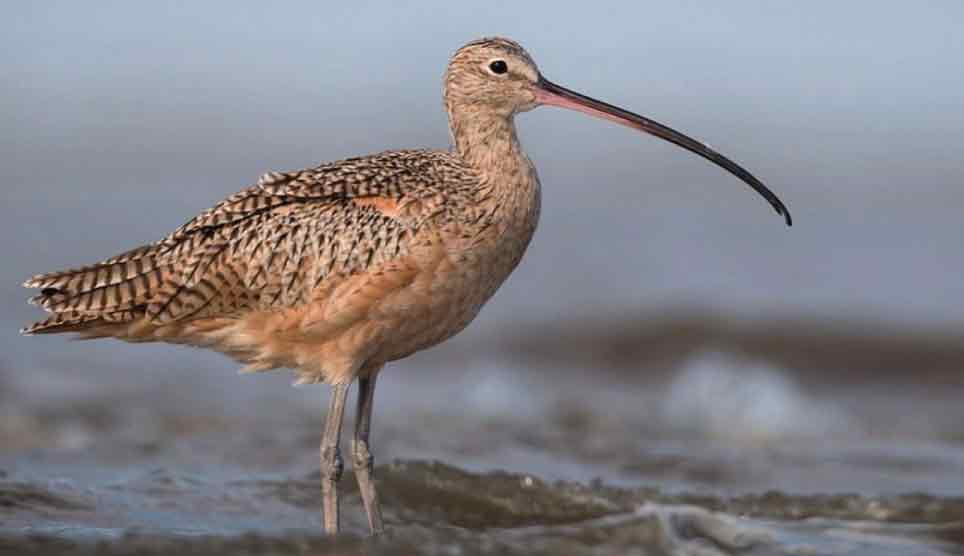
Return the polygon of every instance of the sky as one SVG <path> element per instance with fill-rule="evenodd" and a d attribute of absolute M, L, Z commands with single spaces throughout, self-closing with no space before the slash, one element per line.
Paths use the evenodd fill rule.
<path fill-rule="evenodd" d="M 703 140 L 750 169 L 788 204 L 796 222 L 789 230 L 764 202 L 733 177 L 687 152 L 624 128 L 550 107 L 521 115 L 516 122 L 525 148 L 539 169 L 545 191 L 541 227 L 521 267 L 485 310 L 474 328 L 491 331 L 510 323 L 545 322 L 628 310 L 656 316 L 679 307 L 701 307 L 738 320 L 785 316 L 960 328 L 964 323 L 964 257 L 960 246 L 964 139 L 963 4 L 956 2 L 787 1 L 568 3 L 402 3 L 107 2 L 10 2 L 4 7 L 5 31 L 0 38 L 0 212 L 1 234 L 0 303 L 4 308 L 3 344 L 21 346 L 15 329 L 39 314 L 25 304 L 20 282 L 30 274 L 89 263 L 165 235 L 186 220 L 270 170 L 297 169 L 340 158 L 394 148 L 447 147 L 450 141 L 441 104 L 441 79 L 448 57 L 463 43 L 480 36 L 505 35 L 526 46 L 546 76 L 558 83 L 655 119 Z"/>

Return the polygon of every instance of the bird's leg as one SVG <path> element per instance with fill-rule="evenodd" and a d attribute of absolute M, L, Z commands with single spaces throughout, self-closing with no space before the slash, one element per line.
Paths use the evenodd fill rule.
<path fill-rule="evenodd" d="M 349 384 L 334 384 L 332 390 L 324 433 L 320 448 L 321 476 L 323 500 L 323 520 L 325 529 L 328 534 L 337 534 L 339 525 L 337 483 L 344 469 L 339 447 L 340 435 Z"/>
<path fill-rule="evenodd" d="M 361 496 L 366 512 L 372 534 L 377 535 L 384 531 L 380 506 L 373 478 L 374 459 L 370 451 L 369 437 L 374 393 L 377 374 L 376 370 L 367 376 L 359 378 L 359 384 L 355 432 L 352 444 L 353 469 L 356 476 Z"/>

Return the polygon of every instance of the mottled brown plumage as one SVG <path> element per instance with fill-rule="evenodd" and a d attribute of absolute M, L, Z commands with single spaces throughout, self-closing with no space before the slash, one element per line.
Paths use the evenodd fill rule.
<path fill-rule="evenodd" d="M 27 334 L 75 332 L 87 338 L 112 337 L 134 342 L 155 341 L 189 344 L 218 350 L 244 363 L 249 372 L 285 367 L 296 369 L 301 383 L 328 382 L 335 388 L 322 445 L 325 528 L 332 532 L 338 529 L 336 483 L 342 470 L 338 442 L 348 383 L 359 378 L 359 416 L 351 453 L 373 533 L 383 528 L 371 472 L 368 433 L 375 380 L 382 365 L 438 343 L 465 328 L 518 264 L 534 232 L 540 210 L 540 184 L 533 165 L 521 149 L 514 127 L 514 114 L 545 104 L 573 108 L 659 136 L 713 161 L 753 186 L 790 222 L 786 208 L 765 186 L 736 164 L 702 144 L 653 121 L 546 82 L 529 55 L 516 43 L 500 37 L 470 42 L 453 55 L 444 79 L 444 98 L 454 145 L 451 150 L 402 150 L 343 160 L 296 172 L 268 172 L 255 184 L 200 214 L 163 239 L 86 267 L 34 276 L 24 284 L 41 292 L 30 300 L 53 315 L 23 330 Z"/>
<path fill-rule="evenodd" d="M 464 327 L 502 280 L 478 276 L 476 291 L 460 291 L 451 304 L 418 296 L 444 294 L 450 288 L 418 276 L 423 271 L 448 270 L 492 254 L 484 254 L 511 225 L 532 229 L 534 224 L 506 218 L 504 198 L 482 174 L 449 151 L 393 151 L 335 162 L 296 172 L 265 174 L 256 185 L 232 196 L 155 243 L 84 268 L 35 276 L 24 285 L 43 289 L 33 301 L 55 315 L 26 329 L 25 333 L 78 332 L 89 337 L 110 336 L 132 341 L 164 341 L 194 344 L 223 351 L 259 371 L 284 366 L 298 368 L 302 382 L 347 381 L 374 355 L 380 355 L 383 363 L 444 339 L 446 334 L 428 321 L 415 321 L 406 342 L 386 342 L 383 338 L 397 319 L 411 320 L 420 310 L 426 319 L 444 321 L 446 326 Z M 494 256 L 504 266 L 515 266 L 521 253 Z M 338 352 L 338 365 L 328 364 L 333 350 Z M 416 296 L 410 300 L 398 297 L 408 292 Z"/>

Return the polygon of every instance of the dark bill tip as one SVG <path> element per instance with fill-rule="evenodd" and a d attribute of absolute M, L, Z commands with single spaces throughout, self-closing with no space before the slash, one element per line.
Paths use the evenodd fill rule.
<path fill-rule="evenodd" d="M 737 177 L 766 199 L 779 215 L 783 216 L 788 227 L 792 225 L 792 218 L 786 205 L 767 187 L 747 170 L 702 142 L 694 139 L 658 122 L 607 103 L 589 97 L 555 84 L 541 77 L 535 89 L 537 103 L 556 106 L 578 111 L 623 125 L 655 136 L 679 146 L 708 160 Z"/>

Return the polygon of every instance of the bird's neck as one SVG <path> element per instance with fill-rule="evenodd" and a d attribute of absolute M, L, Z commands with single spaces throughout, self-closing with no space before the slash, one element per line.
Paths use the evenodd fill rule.
<path fill-rule="evenodd" d="M 512 115 L 500 115 L 482 111 L 474 112 L 449 110 L 450 127 L 455 150 L 461 159 L 473 167 L 483 178 L 480 183 L 478 210 L 493 216 L 501 228 L 514 228 L 519 231 L 518 238 L 520 242 L 519 257 L 527 244 L 538 222 L 541 202 L 540 184 L 534 167 L 523 151 L 517 136 Z"/>
<path fill-rule="evenodd" d="M 480 192 L 481 196 L 501 204 L 507 201 L 518 209 L 528 210 L 539 201 L 539 184 L 535 169 L 523 150 L 517 136 L 513 114 L 499 114 L 484 110 L 473 110 L 463 106 L 461 110 L 449 110 L 449 121 L 455 150 L 461 159 L 473 167 L 483 178 L 484 187 Z"/>
<path fill-rule="evenodd" d="M 455 149 L 460 157 L 485 175 L 499 175 L 516 172 L 529 165 L 518 139 L 512 115 L 495 114 L 482 110 L 449 111 L 449 122 Z"/>

